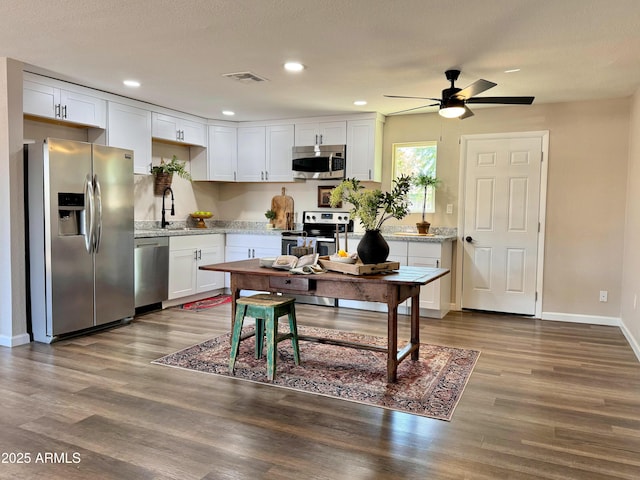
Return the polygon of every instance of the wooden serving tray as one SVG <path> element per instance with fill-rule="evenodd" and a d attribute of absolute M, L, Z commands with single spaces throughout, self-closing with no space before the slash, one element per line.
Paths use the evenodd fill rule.
<path fill-rule="evenodd" d="M 322 267 L 328 270 L 354 275 L 363 275 L 381 273 L 396 270 L 400 268 L 399 262 L 393 262 L 389 261 L 376 264 L 362 264 L 359 260 L 353 264 L 342 263 L 329 260 L 329 256 L 320 256 L 318 261 Z"/>

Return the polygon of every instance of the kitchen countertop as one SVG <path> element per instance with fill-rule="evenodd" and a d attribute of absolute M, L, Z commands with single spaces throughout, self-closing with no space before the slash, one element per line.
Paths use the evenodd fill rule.
<path fill-rule="evenodd" d="M 135 229 L 134 234 L 135 238 L 164 237 L 192 235 L 215 234 L 239 234 L 280 236 L 284 230 L 276 229 L 259 228 L 219 227 L 198 228 L 176 227 L 169 227 L 164 229 L 158 228 L 147 228 Z M 448 241 L 454 241 L 458 238 L 455 234 L 433 235 L 423 236 L 410 232 L 383 232 L 384 237 L 389 241 L 402 241 L 432 243 L 442 243 Z M 357 239 L 362 238 L 363 232 L 349 232 L 348 237 Z"/>

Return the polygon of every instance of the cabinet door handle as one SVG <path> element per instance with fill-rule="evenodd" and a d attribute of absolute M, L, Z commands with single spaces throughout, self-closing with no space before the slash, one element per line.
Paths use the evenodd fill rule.
<path fill-rule="evenodd" d="M 176 140 L 180 140 L 181 139 L 180 136 L 180 130 L 177 130 L 176 133 Z"/>
<path fill-rule="evenodd" d="M 248 250 L 247 257 L 250 258 L 251 258 L 251 249 L 249 248 Z"/>
<path fill-rule="evenodd" d="M 436 267 L 439 268 L 440 266 L 440 260 L 436 260 Z"/>
<path fill-rule="evenodd" d="M 67 117 L 67 107 L 66 105 L 62 107 L 62 118 L 66 119 Z"/>
<path fill-rule="evenodd" d="M 264 171 L 261 171 L 261 180 L 264 180 Z"/>
<path fill-rule="evenodd" d="M 318 136 L 316 133 L 315 138 L 315 143 L 316 145 L 319 144 L 318 140 Z"/>
<path fill-rule="evenodd" d="M 319 144 L 323 144 L 323 134 L 320 134 L 320 139 Z"/>
<path fill-rule="evenodd" d="M 268 171 L 263 172 L 265 173 L 265 180 L 268 181 Z"/>
<path fill-rule="evenodd" d="M 198 251 L 198 260 L 201 260 L 202 256 L 200 248 Z"/>
<path fill-rule="evenodd" d="M 256 250 L 252 249 L 252 256 L 250 257 L 255 258 L 255 251 Z"/>
<path fill-rule="evenodd" d="M 197 254 L 197 250 L 195 250 L 194 253 L 194 260 L 197 260 L 198 258 Z"/>
<path fill-rule="evenodd" d="M 60 104 L 56 104 L 54 108 L 54 117 L 59 118 L 60 118 L 61 114 L 61 106 Z"/>

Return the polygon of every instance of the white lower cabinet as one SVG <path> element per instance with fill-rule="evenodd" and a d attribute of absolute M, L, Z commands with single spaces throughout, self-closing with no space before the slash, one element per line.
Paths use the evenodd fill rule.
<path fill-rule="evenodd" d="M 281 237 L 277 235 L 227 234 L 226 237 L 225 258 L 225 262 L 244 260 L 254 258 L 274 258 L 281 254 L 281 246 L 282 244 Z M 224 284 L 226 288 L 230 288 L 230 277 L 228 273 L 224 273 L 225 277 Z"/>
<path fill-rule="evenodd" d="M 391 241 L 387 240 L 389 247 L 389 255 L 386 261 L 398 261 L 402 267 L 407 265 L 407 241 Z M 366 310 L 387 312 L 387 305 L 383 303 L 349 300 L 344 300 L 340 299 L 337 304 L 342 307 L 361 309 Z M 350 245 L 349 250 L 351 252 L 356 252 L 359 241 L 353 245 Z M 399 308 L 400 313 L 404 313 L 406 310 L 405 301 Z"/>
<path fill-rule="evenodd" d="M 451 295 L 451 273 L 440 279 L 421 287 L 420 300 L 420 306 L 421 316 L 438 318 L 442 318 L 450 311 Z M 407 265 L 412 266 L 446 268 L 451 268 L 452 254 L 452 242 L 433 243 L 413 242 L 408 242 L 408 254 Z"/>
<path fill-rule="evenodd" d="M 421 242 L 393 241 L 387 240 L 390 250 L 388 261 L 397 261 L 401 265 L 443 268 L 451 268 L 452 254 L 452 242 L 433 243 Z M 451 275 L 449 274 L 420 288 L 420 315 L 424 317 L 442 318 L 450 311 Z M 345 300 L 339 300 L 339 306 L 366 310 L 387 312 L 386 304 L 379 303 Z M 398 311 L 402 314 L 408 314 L 411 303 L 408 299 L 400 305 Z M 356 251 L 357 244 L 350 247 L 349 251 Z"/>
<path fill-rule="evenodd" d="M 176 236 L 170 238 L 169 273 L 169 300 L 199 293 L 224 288 L 224 274 L 220 272 L 215 272 L 199 270 L 200 266 L 209 264 L 220 263 L 224 261 L 224 234 L 207 234 L 203 235 Z"/>

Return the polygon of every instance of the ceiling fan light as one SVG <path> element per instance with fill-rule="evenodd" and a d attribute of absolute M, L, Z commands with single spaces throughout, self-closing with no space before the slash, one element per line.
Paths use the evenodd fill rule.
<path fill-rule="evenodd" d="M 458 106 L 451 106 L 449 107 L 443 107 L 439 109 L 439 114 L 446 118 L 457 118 L 465 113 L 465 108 Z"/>

